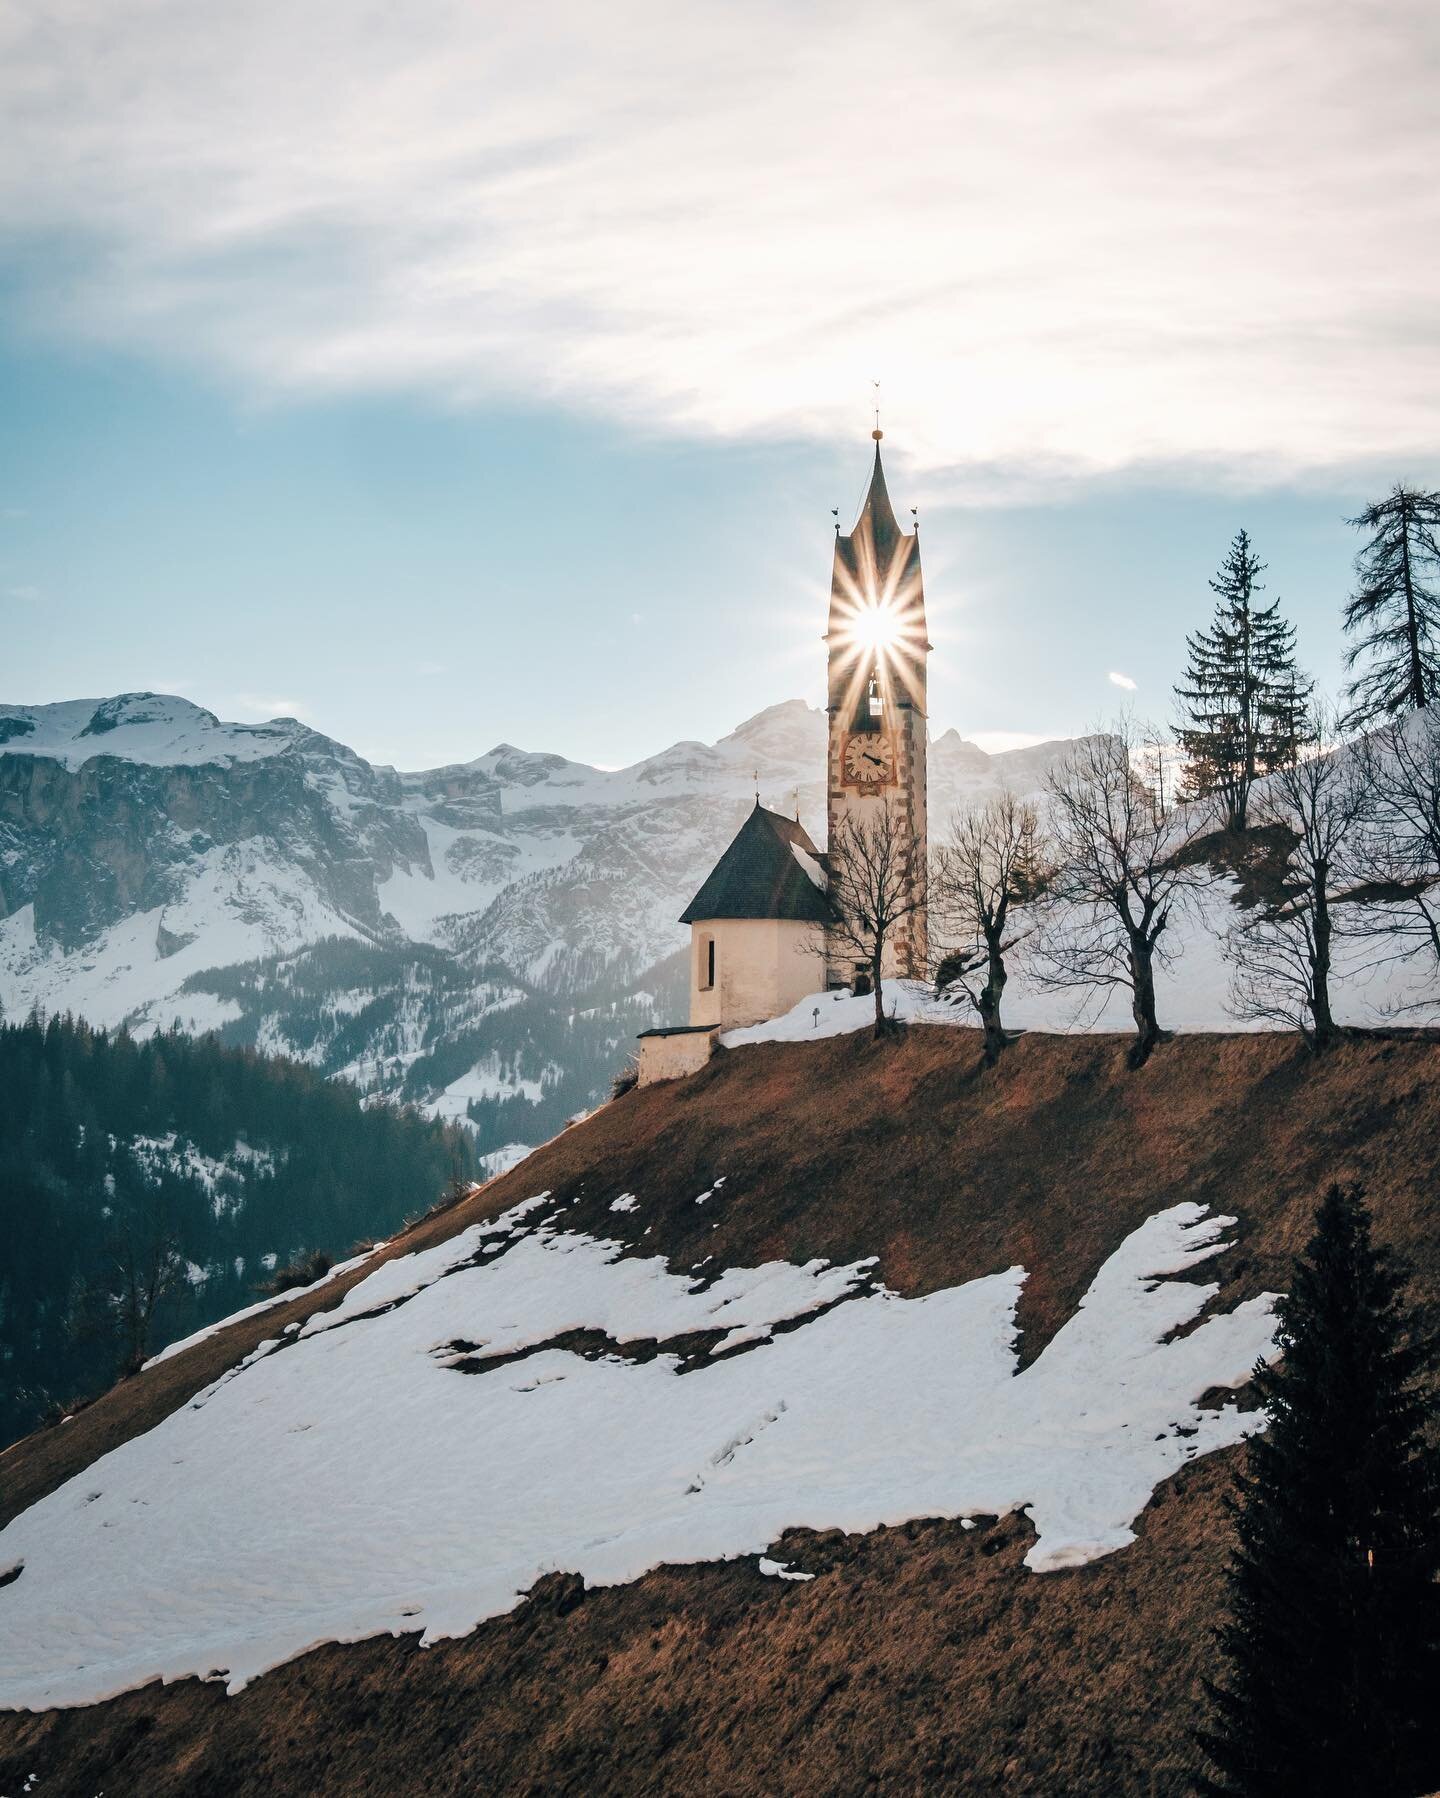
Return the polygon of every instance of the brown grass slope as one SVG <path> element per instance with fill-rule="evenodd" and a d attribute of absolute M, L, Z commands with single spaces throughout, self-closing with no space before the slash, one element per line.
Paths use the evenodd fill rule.
<path fill-rule="evenodd" d="M 231 1698 L 197 1682 L 145 1690 L 85 1711 L 0 1718 L 0 1792 L 38 1772 L 46 1794 L 587 1792 L 1184 1794 L 1194 1789 L 1188 1736 L 1216 1607 L 1224 1539 L 1217 1499 L 1228 1469 L 1219 1457 L 1186 1470 L 1156 1496 L 1133 1547 L 1087 1568 L 1035 1577 L 1019 1565 L 1030 1535 L 1022 1517 L 971 1532 L 937 1521 L 857 1538 L 796 1538 L 814 1582 L 795 1586 L 760 1577 L 752 1562 L 658 1571 L 628 1588 L 583 1593 L 576 1579 L 551 1578 L 519 1609 L 459 1642 L 421 1652 L 410 1638 L 319 1650 Z M 1440 1044 L 1356 1038 L 1317 1062 L 1284 1037 L 1194 1036 L 1167 1043 L 1143 1071 L 1129 1072 L 1117 1038 L 1022 1038 L 996 1070 L 980 1072 L 971 1033 L 914 1028 L 896 1043 L 854 1037 L 724 1055 L 691 1082 L 628 1094 L 465 1203 L 416 1226 L 387 1253 L 424 1246 L 543 1188 L 567 1205 L 566 1223 L 662 1249 L 677 1263 L 878 1254 L 884 1280 L 911 1295 L 1021 1263 L 1031 1271 L 1021 1309 L 1025 1355 L 1037 1354 L 1125 1233 L 1163 1204 L 1194 1198 L 1239 1215 L 1238 1246 L 1214 1265 L 1223 1304 L 1283 1283 L 1321 1185 L 1333 1177 L 1365 1180 L 1386 1238 L 1414 1263 L 1426 1303 L 1440 1301 L 1440 1252 L 1432 1194 L 1440 1142 Z M 226 1331 L 0 1457 L 0 1517 L 8 1518 L 124 1438 L 148 1427 L 317 1300 L 313 1297 Z M 724 1203 L 692 1202 L 725 1173 Z M 622 1191 L 641 1196 L 637 1213 L 608 1211 Z"/>

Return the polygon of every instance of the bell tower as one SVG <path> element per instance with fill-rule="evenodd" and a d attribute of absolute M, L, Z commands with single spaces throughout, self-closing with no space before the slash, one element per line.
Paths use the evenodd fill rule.
<path fill-rule="evenodd" d="M 858 518 L 849 535 L 836 534 L 827 635 L 828 711 L 827 796 L 828 839 L 833 843 L 842 820 L 848 815 L 873 816 L 878 807 L 888 807 L 911 845 L 917 880 L 925 882 L 927 859 L 927 661 L 929 650 L 917 528 L 905 534 L 896 519 L 885 484 L 877 421 L 872 478 Z M 887 972 L 922 979 L 928 972 L 928 930 L 923 905 L 902 923 L 887 955 Z M 831 956 L 829 979 L 848 984 L 853 972 L 849 960 Z"/>

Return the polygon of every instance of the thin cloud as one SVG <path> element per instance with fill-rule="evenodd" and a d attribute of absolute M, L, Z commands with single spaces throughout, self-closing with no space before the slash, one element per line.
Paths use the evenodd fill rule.
<path fill-rule="evenodd" d="M 1116 687 L 1128 692 L 1133 692 L 1137 690 L 1137 684 L 1135 680 L 1121 672 L 1111 671 L 1107 674 L 1109 682 Z"/>
<path fill-rule="evenodd" d="M 448 405 L 510 400 L 596 409 L 656 431 L 743 436 L 862 432 L 875 373 L 896 448 L 971 496 L 1123 468 L 1288 475 L 1383 457 L 1409 467 L 1440 451 L 1440 361 L 1431 350 L 1440 261 L 1440 185 L 1412 177 L 1440 153 L 1440 8 L 1397 0 L 1382 21 L 1345 0 L 1252 0 L 1208 10 L 1171 0 L 1119 0 L 1081 13 L 1057 0 L 1023 11 L 917 0 L 884 10 L 842 0 L 816 29 L 812 8 L 621 0 L 606 9 L 550 1 L 505 16 L 463 0 L 423 0 L 389 12 L 346 0 L 249 0 L 227 8 L 73 0 L 62 33 L 38 3 L 7 25 L 0 74 L 8 150 L 0 174 L 0 228 L 27 251 L 18 287 L 33 326 L 182 356 L 261 395 L 416 390 Z"/>
<path fill-rule="evenodd" d="M 231 706 L 239 712 L 242 721 L 267 722 L 273 719 L 285 717 L 310 722 L 309 708 L 302 702 L 292 698 L 249 694 L 239 694 L 232 699 Z"/>
<path fill-rule="evenodd" d="M 41 603 L 45 597 L 43 591 L 39 586 L 31 584 L 20 584 L 7 587 L 5 591 L 6 598 L 26 604 Z"/>

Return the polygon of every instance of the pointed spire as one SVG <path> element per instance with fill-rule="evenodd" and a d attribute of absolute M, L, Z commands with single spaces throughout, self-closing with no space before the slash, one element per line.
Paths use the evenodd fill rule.
<path fill-rule="evenodd" d="M 883 469 L 880 446 L 883 433 L 878 427 L 871 433 L 876 445 L 871 481 L 857 521 L 851 532 L 852 537 L 864 532 L 868 521 L 869 533 L 877 547 L 888 546 L 902 535 L 887 490 Z"/>

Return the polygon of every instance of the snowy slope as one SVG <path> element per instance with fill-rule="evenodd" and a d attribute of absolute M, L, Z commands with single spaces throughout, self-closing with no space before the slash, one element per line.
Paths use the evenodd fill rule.
<path fill-rule="evenodd" d="M 1240 1440 L 1254 1416 L 1197 1404 L 1207 1391 L 1240 1386 L 1273 1341 L 1269 1299 L 1252 1300 L 1190 1328 L 1217 1288 L 1169 1279 L 1222 1250 L 1229 1220 L 1184 1203 L 1149 1218 L 1102 1266 L 1080 1306 L 1035 1362 L 1017 1373 L 1014 1312 L 1024 1275 L 1019 1267 L 910 1300 L 873 1285 L 867 1264 L 733 1267 L 704 1282 L 565 1226 L 542 1192 L 496 1221 L 380 1267 L 301 1330 L 273 1341 L 159 1426 L 103 1457 L 0 1534 L 0 1706 L 41 1708 L 86 1703 L 158 1678 L 224 1679 L 230 1690 L 319 1643 L 414 1631 L 435 1642 L 508 1610 L 545 1573 L 576 1570 L 592 1585 L 624 1583 L 654 1566 L 762 1554 L 790 1525 L 862 1531 L 907 1519 L 1028 1511 L 1038 1535 L 1027 1561 L 1038 1572 L 1123 1549 L 1154 1487 L 1189 1459 Z M 554 1346 L 566 1331 L 601 1333 L 606 1349 L 586 1356 Z M 692 1359 L 662 1350 L 684 1336 Z M 658 1357 L 626 1351 L 654 1340 Z"/>
<path fill-rule="evenodd" d="M 1280 1028 L 1270 1021 L 1239 1018 L 1230 1010 L 1231 972 L 1221 952 L 1222 935 L 1235 916 L 1232 881 L 1220 878 L 1177 906 L 1170 930 L 1171 959 L 1157 970 L 1157 1013 L 1162 1029 L 1174 1031 L 1256 1031 Z M 1361 1026 L 1440 1024 L 1440 998 L 1422 963 L 1374 959 L 1374 944 L 1338 941 L 1332 978 L 1332 1005 L 1339 1024 Z M 1008 1029 L 1129 1033 L 1134 1029 L 1128 988 L 1057 990 L 1043 987 L 1031 977 L 1023 945 L 1008 958 L 1009 978 L 1003 1000 L 1003 1021 Z M 722 1035 L 727 1049 L 771 1041 L 796 1042 L 852 1033 L 874 1027 L 874 997 L 818 992 L 803 999 L 782 1016 Z M 886 982 L 882 996 L 887 1014 L 907 1022 L 978 1028 L 977 1015 L 963 995 L 939 999 L 925 982 Z"/>

